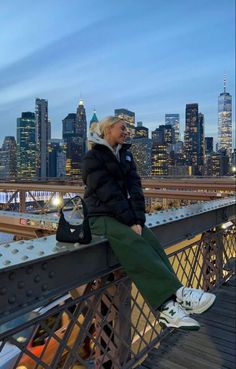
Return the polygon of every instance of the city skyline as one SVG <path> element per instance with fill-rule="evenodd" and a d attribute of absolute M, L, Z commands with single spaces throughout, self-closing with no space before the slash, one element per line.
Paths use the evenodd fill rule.
<path fill-rule="evenodd" d="M 3 33 L 0 42 L 3 57 L 0 62 L 0 95 L 1 100 L 0 115 L 1 132 L 0 144 L 5 136 L 16 135 L 16 119 L 25 111 L 34 111 L 35 97 L 48 100 L 49 116 L 52 126 L 52 138 L 62 137 L 62 121 L 68 113 L 74 113 L 81 97 L 84 101 L 88 122 L 91 118 L 95 106 L 99 118 L 114 113 L 114 109 L 125 108 L 135 112 L 137 121 L 142 121 L 151 131 L 165 122 L 165 114 L 180 113 L 180 130 L 182 139 L 185 126 L 185 105 L 191 103 L 198 103 L 200 112 L 205 115 L 205 136 L 213 136 L 216 144 L 218 119 L 217 112 L 217 97 L 223 90 L 224 73 L 227 75 L 227 90 L 232 96 L 234 113 L 234 73 L 234 1 L 223 2 L 219 1 L 199 0 L 197 6 L 194 0 L 171 1 L 171 6 L 163 1 L 146 1 L 140 0 L 135 2 L 127 0 L 124 5 L 113 1 L 100 1 L 98 10 L 95 1 L 72 1 L 68 4 L 64 1 L 41 2 L 37 4 L 25 0 L 20 3 L 14 1 L 0 5 L 0 11 L 3 16 L 2 23 Z M 44 12 L 43 25 L 34 15 L 42 8 Z M 235 127 L 235 116 L 233 115 L 233 127 Z"/>

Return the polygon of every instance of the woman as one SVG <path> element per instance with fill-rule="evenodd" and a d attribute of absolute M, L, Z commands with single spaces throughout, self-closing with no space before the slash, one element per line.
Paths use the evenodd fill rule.
<path fill-rule="evenodd" d="M 125 143 L 128 133 L 124 120 L 118 117 L 110 116 L 92 126 L 89 140 L 92 144 L 92 149 L 88 151 L 83 162 L 83 180 L 86 185 L 84 199 L 87 205 L 92 233 L 106 236 L 114 252 L 130 278 L 136 285 L 146 300 L 153 309 L 160 311 L 160 324 L 164 327 L 172 327 L 193 330 L 198 330 L 200 326 L 198 322 L 190 317 L 189 313 L 202 313 L 212 305 L 215 299 L 215 294 L 206 293 L 201 290 L 183 287 L 176 276 L 166 255 L 154 234 L 145 225 L 145 203 L 140 178 L 137 173 L 131 152 L 127 151 L 131 145 Z"/>

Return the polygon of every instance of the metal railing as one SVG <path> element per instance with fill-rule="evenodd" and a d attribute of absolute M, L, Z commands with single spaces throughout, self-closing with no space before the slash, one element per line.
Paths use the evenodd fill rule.
<path fill-rule="evenodd" d="M 171 330 L 162 330 L 158 323 L 158 313 L 151 310 L 135 286 L 127 277 L 112 252 L 106 240 L 100 237 L 95 237 L 90 245 L 72 245 L 56 243 L 54 235 L 43 239 L 16 242 L 1 247 L 0 252 L 0 336 L 0 369 L 73 368 L 129 369 L 142 361 L 150 349 L 158 344 Z M 233 274 L 233 263 L 235 259 L 235 199 L 228 198 L 161 212 L 148 216 L 147 224 L 157 235 L 168 255 L 174 270 L 183 284 L 210 290 L 215 289 Z"/>

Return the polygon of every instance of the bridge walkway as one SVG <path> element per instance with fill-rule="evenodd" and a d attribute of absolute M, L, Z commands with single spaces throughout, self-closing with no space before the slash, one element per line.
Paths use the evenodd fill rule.
<path fill-rule="evenodd" d="M 138 369 L 222 369 L 234 369 L 236 366 L 236 291 L 236 278 L 234 276 L 218 289 L 216 302 L 212 308 L 197 318 L 201 325 L 200 331 L 189 332 L 176 330 L 171 334 L 160 344 L 159 348 L 154 348 L 142 364 L 138 366 Z"/>

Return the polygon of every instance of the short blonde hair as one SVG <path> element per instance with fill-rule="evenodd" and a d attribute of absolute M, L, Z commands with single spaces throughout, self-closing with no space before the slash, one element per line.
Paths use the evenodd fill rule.
<path fill-rule="evenodd" d="M 106 128 L 111 126 L 121 121 L 124 121 L 124 119 L 116 116 L 108 116 L 104 118 L 99 122 L 99 128 L 101 133 L 101 137 L 104 137 Z"/>

